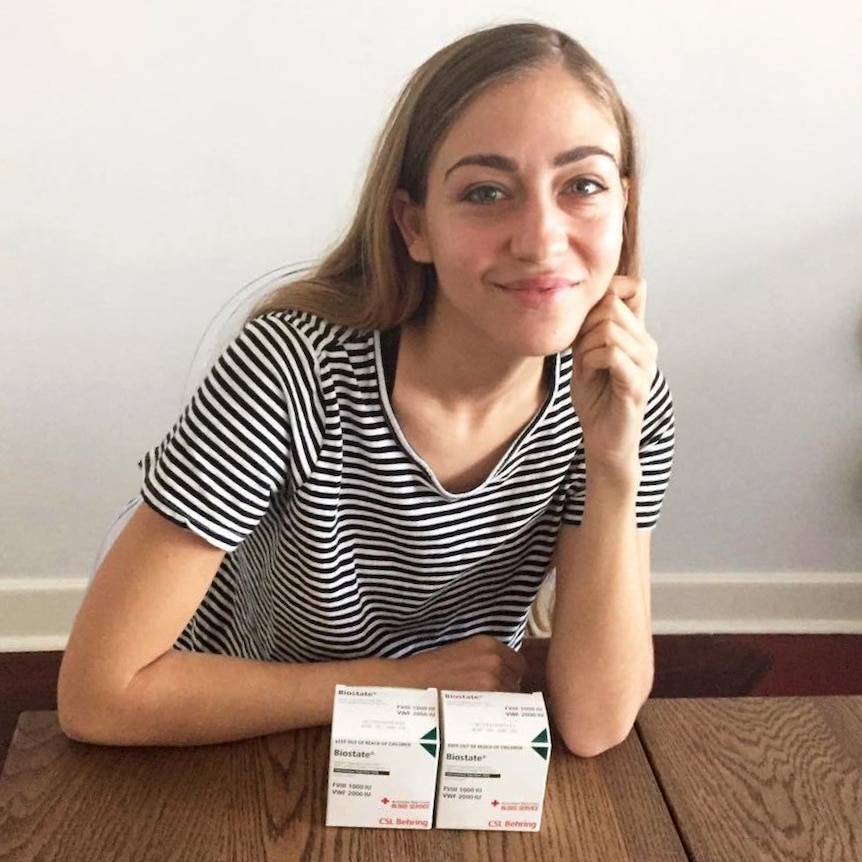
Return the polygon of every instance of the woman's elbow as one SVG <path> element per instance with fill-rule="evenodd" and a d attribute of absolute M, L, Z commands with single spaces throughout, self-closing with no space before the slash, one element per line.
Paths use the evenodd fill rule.
<path fill-rule="evenodd" d="M 61 730 L 71 740 L 78 742 L 96 744 L 108 744 L 104 727 L 104 723 L 97 710 L 81 704 L 76 704 L 67 697 L 58 697 L 58 719 Z"/>
<path fill-rule="evenodd" d="M 587 758 L 599 755 L 623 743 L 631 733 L 640 710 L 646 699 L 646 694 L 642 697 L 637 697 L 624 705 L 616 704 L 611 707 L 593 709 L 585 713 L 572 712 L 564 713 L 558 718 L 557 727 L 563 742 L 568 750 L 577 756 Z"/>
<path fill-rule="evenodd" d="M 570 753 L 582 758 L 590 758 L 600 755 L 624 742 L 628 737 L 634 725 L 629 725 L 622 729 L 615 731 L 604 729 L 600 732 L 586 733 L 577 728 L 573 729 L 559 728 L 560 735 L 566 748 Z"/>
<path fill-rule="evenodd" d="M 110 745 L 128 744 L 122 736 L 119 717 L 122 713 L 120 704 L 103 691 L 99 691 L 93 686 L 61 669 L 57 695 L 59 725 L 64 734 L 73 741 L 93 744 Z"/>
<path fill-rule="evenodd" d="M 83 717 L 76 713 L 71 713 L 68 708 L 64 708 L 58 705 L 58 715 L 59 725 L 62 731 L 67 738 L 75 742 L 98 744 L 100 741 L 97 734 L 93 733 L 91 725 L 83 715 Z"/>

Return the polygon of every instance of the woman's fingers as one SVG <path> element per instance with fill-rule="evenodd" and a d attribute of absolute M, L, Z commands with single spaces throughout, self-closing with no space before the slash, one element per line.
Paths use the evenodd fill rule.
<path fill-rule="evenodd" d="M 627 355 L 645 370 L 654 372 L 657 356 L 657 345 L 645 329 L 642 323 L 616 294 L 608 293 L 588 314 L 573 346 L 576 361 L 587 352 L 600 348 L 618 347 Z"/>
<path fill-rule="evenodd" d="M 607 291 L 613 294 L 623 301 L 639 321 L 643 322 L 645 318 L 645 311 L 647 288 L 645 280 L 629 276 L 614 276 Z"/>
<path fill-rule="evenodd" d="M 413 667 L 415 679 L 421 681 L 421 685 L 458 690 L 477 690 L 519 691 L 521 679 L 526 671 L 526 661 L 524 657 L 492 636 L 476 635 L 460 641 L 400 660 L 404 666 Z"/>
<path fill-rule="evenodd" d="M 620 386 L 622 391 L 629 392 L 640 398 L 646 397 L 649 383 L 643 367 L 621 348 L 616 345 L 602 345 L 589 350 L 578 357 L 577 362 L 578 372 L 582 381 L 587 382 L 596 374 L 605 372 L 610 375 L 616 386 Z"/>
<path fill-rule="evenodd" d="M 576 344 L 597 326 L 606 321 L 613 321 L 623 328 L 634 333 L 645 333 L 644 324 L 622 299 L 609 290 L 592 308 L 586 316 L 576 339 Z"/>
<path fill-rule="evenodd" d="M 612 318 L 600 322 L 589 331 L 578 339 L 575 346 L 575 356 L 581 356 L 591 351 L 602 348 L 616 347 L 620 349 L 640 366 L 647 367 L 652 360 L 651 339 L 644 333 L 633 332 Z"/>
<path fill-rule="evenodd" d="M 612 462 L 621 459 L 628 460 L 636 450 L 651 383 L 655 375 L 657 346 L 644 327 L 645 283 L 640 280 L 626 277 L 615 277 L 604 296 L 588 313 L 573 345 L 572 399 L 584 432 L 584 445 L 594 460 Z"/>

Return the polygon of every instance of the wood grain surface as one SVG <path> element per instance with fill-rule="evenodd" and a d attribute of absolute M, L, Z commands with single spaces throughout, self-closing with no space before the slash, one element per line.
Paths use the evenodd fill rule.
<path fill-rule="evenodd" d="M 565 752 L 559 739 L 552 753 L 543 823 L 540 833 L 329 828 L 324 826 L 330 729 L 320 728 L 276 735 L 234 744 L 184 749 L 113 749 L 72 743 L 63 736 L 53 712 L 22 713 L 0 782 L 0 861 L 53 862 L 72 860 L 131 862 L 247 860 L 373 860 L 377 862 L 458 862 L 462 860 L 611 860 L 615 862 L 685 862 L 686 857 L 636 734 L 619 747 L 597 758 L 584 761 Z"/>
<path fill-rule="evenodd" d="M 744 698 L 648 701 L 641 713 L 637 727 L 691 859 L 700 862 L 862 862 L 862 696 L 799 698 Z"/>

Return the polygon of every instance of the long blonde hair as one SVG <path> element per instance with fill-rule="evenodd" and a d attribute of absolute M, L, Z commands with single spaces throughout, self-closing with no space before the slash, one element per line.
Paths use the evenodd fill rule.
<path fill-rule="evenodd" d="M 437 148 L 454 122 L 478 94 L 493 84 L 557 63 L 562 64 L 612 118 L 619 133 L 621 150 L 620 173 L 629 183 L 618 274 L 637 275 L 639 271 L 638 226 L 639 196 L 639 166 L 634 126 L 631 115 L 606 71 L 581 45 L 562 32 L 534 23 L 515 23 L 472 32 L 440 50 L 416 70 L 399 96 L 376 146 L 352 224 L 344 236 L 308 276 L 279 287 L 256 308 L 253 317 L 274 310 L 293 309 L 310 312 L 332 322 L 361 328 L 384 329 L 403 323 L 428 306 L 436 284 L 433 267 L 412 261 L 390 211 L 395 190 L 404 188 L 416 204 L 424 203 L 429 167 Z"/>

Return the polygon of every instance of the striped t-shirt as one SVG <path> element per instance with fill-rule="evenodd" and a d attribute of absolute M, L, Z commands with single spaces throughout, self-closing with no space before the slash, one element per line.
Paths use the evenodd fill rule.
<path fill-rule="evenodd" d="M 582 433 L 570 399 L 571 351 L 548 358 L 550 390 L 543 406 L 479 487 L 460 493 L 447 492 L 402 434 L 387 395 L 380 332 L 334 325 L 311 314 L 291 311 L 270 313 L 249 322 L 216 362 L 167 437 L 142 459 L 144 500 L 158 512 L 228 552 L 202 602 L 178 640 L 177 648 L 267 660 L 307 662 L 376 656 L 402 657 L 476 634 L 490 634 L 516 649 L 521 643 L 530 606 L 549 567 L 561 522 L 578 525 L 584 509 L 585 479 Z M 670 471 L 673 445 L 673 418 L 670 392 L 659 373 L 652 386 L 640 448 L 642 478 L 637 500 L 637 526 L 647 528 L 656 523 Z"/>

